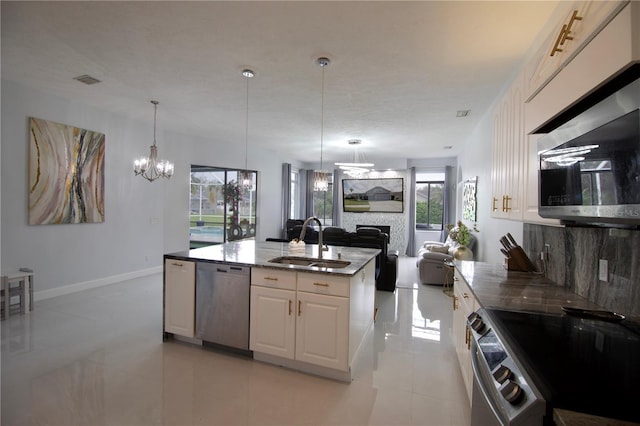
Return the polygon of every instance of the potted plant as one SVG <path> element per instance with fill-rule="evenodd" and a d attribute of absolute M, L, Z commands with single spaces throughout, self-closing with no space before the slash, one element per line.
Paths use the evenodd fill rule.
<path fill-rule="evenodd" d="M 471 229 L 465 225 L 462 221 L 458 220 L 456 225 L 452 224 L 445 225 L 449 234 L 449 238 L 459 246 L 452 252 L 454 257 L 459 260 L 473 260 L 473 252 L 468 247 L 471 241 Z M 473 229 L 474 232 L 479 232 L 475 223 L 474 222 Z"/>

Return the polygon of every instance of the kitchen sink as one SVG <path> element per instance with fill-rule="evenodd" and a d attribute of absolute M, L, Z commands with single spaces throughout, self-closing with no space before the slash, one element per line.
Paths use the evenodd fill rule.
<path fill-rule="evenodd" d="M 326 268 L 330 268 L 335 269 L 344 268 L 352 263 L 348 261 L 329 259 L 324 259 L 312 258 L 297 256 L 283 256 L 275 258 L 269 260 L 269 262 L 274 263 L 292 265 L 312 267 Z"/>

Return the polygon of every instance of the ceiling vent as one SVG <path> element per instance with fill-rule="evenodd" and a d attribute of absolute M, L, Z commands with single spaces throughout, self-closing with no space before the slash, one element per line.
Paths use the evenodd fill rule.
<path fill-rule="evenodd" d="M 456 112 L 456 117 L 465 117 L 469 115 L 470 114 L 470 110 L 460 110 Z"/>
<path fill-rule="evenodd" d="M 102 82 L 99 80 L 89 75 L 84 75 L 78 76 L 73 78 L 73 79 L 88 85 L 91 85 Z"/>

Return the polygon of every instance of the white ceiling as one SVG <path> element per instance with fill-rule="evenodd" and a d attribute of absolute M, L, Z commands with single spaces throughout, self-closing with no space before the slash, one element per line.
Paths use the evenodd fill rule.
<path fill-rule="evenodd" d="M 442 157 L 454 155 L 513 73 L 558 3 L 554 1 L 446 1 L 384 2 L 380 1 L 214 2 L 2 2 L 2 77 L 49 91 L 149 123 L 151 140 L 153 110 L 149 100 L 159 100 L 158 127 L 217 141 L 245 144 L 245 83 L 240 71 L 247 66 L 257 71 L 249 86 L 249 145 L 288 152 L 301 161 L 318 161 L 320 149 L 321 68 L 314 63 L 318 56 L 328 56 L 332 62 L 325 70 L 324 161 L 345 161 L 351 157 L 347 139 L 363 139 L 360 151 L 370 160 Z M 86 73 L 103 81 L 90 87 L 71 79 Z M 472 110 L 467 118 L 455 118 L 457 110 Z M 158 140 L 158 144 L 181 143 Z"/>

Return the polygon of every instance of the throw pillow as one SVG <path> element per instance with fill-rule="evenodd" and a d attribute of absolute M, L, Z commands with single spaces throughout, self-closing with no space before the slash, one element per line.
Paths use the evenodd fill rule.
<path fill-rule="evenodd" d="M 430 245 L 426 247 L 428 251 L 434 252 L 448 254 L 449 252 L 449 245 L 439 246 L 434 245 Z"/>

